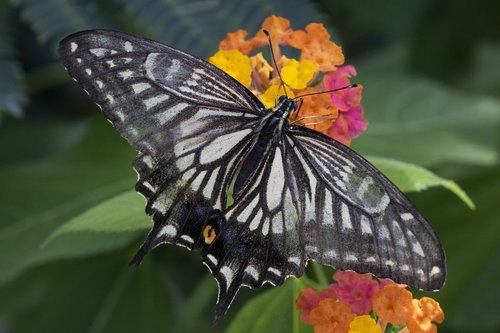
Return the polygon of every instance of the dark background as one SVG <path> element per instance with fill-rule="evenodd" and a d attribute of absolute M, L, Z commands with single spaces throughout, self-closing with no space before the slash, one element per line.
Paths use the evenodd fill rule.
<path fill-rule="evenodd" d="M 500 266 L 500 175 L 498 139 L 500 116 L 500 2 L 492 0 L 460 1 L 314 1 L 298 0 L 214 1 L 120 0 L 104 1 L 14 0 L 0 2 L 0 332 L 216 332 L 228 329 L 232 332 L 288 331 L 301 332 L 311 330 L 292 321 L 293 297 L 298 284 L 256 291 L 243 290 L 224 321 L 215 327 L 211 324 L 216 296 L 216 285 L 196 253 L 167 245 L 153 252 L 138 270 L 126 266 L 150 223 L 142 211 L 143 199 L 131 192 L 136 178 L 130 166 L 135 153 L 115 132 L 96 108 L 66 74 L 55 54 L 58 41 L 70 33 L 89 28 L 113 28 L 153 38 L 202 57 L 211 56 L 226 33 L 241 28 L 255 34 L 264 18 L 274 13 L 289 19 L 296 30 L 311 22 L 325 23 L 336 41 L 342 45 L 348 63 L 355 66 L 359 74 L 355 81 L 365 86 L 363 103 L 369 124 L 367 130 L 352 146 L 365 156 L 388 157 L 426 167 L 442 177 L 456 181 L 469 195 L 478 207 L 473 211 L 443 186 L 408 195 L 428 218 L 440 236 L 447 254 L 449 275 L 445 289 L 430 295 L 440 301 L 447 317 L 440 331 L 455 332 L 499 332 Z M 109 205 L 83 217 L 95 221 L 104 221 L 95 229 L 59 229 L 69 221 L 82 220 L 82 212 L 113 199 Z M 126 205 L 133 199 L 137 206 Z M 248 303 L 244 312 L 237 314 Z"/>

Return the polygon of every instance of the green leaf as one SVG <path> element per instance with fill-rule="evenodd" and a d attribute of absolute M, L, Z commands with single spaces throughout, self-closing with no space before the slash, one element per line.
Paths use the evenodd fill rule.
<path fill-rule="evenodd" d="M 62 123 L 57 123 L 47 116 L 44 121 L 5 122 L 0 138 L 0 149 L 9 155 L 9 159 L 0 163 L 0 245 L 0 284 L 4 283 L 26 269 L 57 258 L 78 257 L 119 248 L 134 240 L 138 236 L 137 232 L 128 232 L 109 234 L 97 234 L 93 232 L 72 233 L 59 238 L 42 248 L 42 244 L 60 225 L 101 202 L 133 186 L 135 177 L 130 165 L 133 155 L 131 149 L 115 132 L 112 127 L 100 118 L 94 123 L 86 123 L 83 127 L 81 122 L 67 121 L 65 130 Z M 17 150 L 12 147 L 13 139 L 9 139 L 9 133 L 24 133 L 17 141 Z"/>
<path fill-rule="evenodd" d="M 497 332 L 500 327 L 500 319 L 497 305 L 500 298 L 500 289 L 497 284 L 500 279 L 500 225 L 498 217 L 498 207 L 500 195 L 500 166 L 481 168 L 463 168 L 459 170 L 461 175 L 460 182 L 470 195 L 474 197 L 478 208 L 472 211 L 463 206 L 457 205 L 454 198 L 443 190 L 430 191 L 426 196 L 415 197 L 417 206 L 425 207 L 426 216 L 433 221 L 433 226 L 440 238 L 447 257 L 447 268 L 448 272 L 446 284 L 440 292 L 428 295 L 438 300 L 445 313 L 446 318 L 439 331 L 458 332 Z M 453 170 L 455 178 L 458 170 Z"/>
<path fill-rule="evenodd" d="M 5 155 L 10 157 L 0 160 L 0 168 L 4 168 L 3 171 L 16 173 L 25 168 L 35 169 L 41 168 L 41 163 L 46 167 L 50 166 L 50 160 L 69 149 L 80 141 L 89 129 L 89 122 L 80 120 L 76 121 L 67 121 L 47 117 L 47 119 L 31 119 L 21 122 L 14 122 L 5 123 L 0 132 L 0 148 Z M 16 139 L 16 145 L 10 144 L 13 137 Z M 21 130 L 26 135 L 18 135 Z M 8 177 L 5 181 L 10 182 Z"/>
<path fill-rule="evenodd" d="M 278 288 L 273 288 L 250 300 L 231 323 L 226 333 L 234 333 L 245 332 L 249 333 L 268 332 L 291 332 L 295 333 L 306 332 L 312 332 L 312 327 L 304 324 L 299 317 L 300 313 L 295 307 L 295 302 L 301 290 L 306 287 L 305 278 L 289 278 L 283 285 Z"/>
<path fill-rule="evenodd" d="M 179 314 L 171 326 L 171 332 L 199 332 L 207 330 L 207 323 L 199 319 L 207 316 L 212 316 L 213 305 L 217 296 L 217 286 L 213 277 L 211 274 L 206 274 L 204 277 L 193 290 L 190 296 L 179 310 Z M 196 320 L 190 320 L 193 318 L 199 318 Z M 213 327 L 218 331 L 220 331 L 217 327 Z M 224 323 L 219 323 L 218 326 Z"/>
<path fill-rule="evenodd" d="M 21 17 L 32 27 L 41 43 L 46 44 L 50 44 L 51 50 L 55 52 L 58 43 L 62 38 L 71 33 L 85 29 L 113 27 L 113 24 L 105 18 L 96 1 L 84 2 L 73 0 L 57 1 L 59 0 L 47 0 L 43 2 L 32 0 L 15 0 L 16 4 L 20 6 Z"/>
<path fill-rule="evenodd" d="M 469 208 L 474 209 L 475 205 L 465 192 L 454 182 L 440 177 L 426 169 L 412 164 L 386 158 L 374 157 L 367 157 L 369 161 L 373 163 L 378 169 L 400 188 L 403 192 L 421 191 L 428 188 L 438 186 L 442 186 L 452 192 L 469 206 Z"/>
<path fill-rule="evenodd" d="M 463 163 L 481 165 L 490 165 L 499 160 L 498 137 L 498 127 L 500 123 L 500 101 L 492 98 L 474 96 L 456 92 L 433 81 L 402 75 L 390 75 L 376 71 L 364 72 L 361 68 L 355 81 L 364 85 L 362 104 L 369 123 L 366 131 L 357 139 L 353 141 L 353 148 L 366 155 L 384 156 L 426 166 L 431 166 L 444 162 Z"/>
<path fill-rule="evenodd" d="M 54 239 L 68 233 L 84 232 L 111 233 L 132 232 L 145 230 L 151 227 L 150 219 L 146 215 L 144 211 L 144 200 L 134 191 L 127 191 L 103 202 L 72 219 L 55 230 L 44 243 L 44 246 L 49 243 Z"/>
<path fill-rule="evenodd" d="M 318 3 L 324 11 L 335 17 L 334 24 L 338 25 L 349 40 L 350 44 L 357 42 L 361 44 L 369 44 L 365 38 L 368 36 L 378 41 L 382 36 L 385 40 L 390 39 L 398 39 L 407 40 L 414 32 L 414 25 L 417 18 L 426 7 L 426 3 L 419 1 L 413 1 L 405 3 L 405 6 L 400 6 L 401 3 L 397 0 L 387 0 L 380 2 L 375 2 L 367 1 L 362 4 L 347 0 L 338 0 L 334 1 L 326 0 L 319 0 Z M 348 34 L 349 29 L 353 29 L 354 33 Z M 348 17 L 344 16 L 348 12 Z M 361 30 L 364 34 L 359 34 Z"/>
<path fill-rule="evenodd" d="M 474 53 L 475 57 L 473 65 L 468 78 L 464 80 L 460 80 L 460 83 L 463 90 L 468 91 L 473 91 L 482 94 L 489 94 L 492 96 L 500 96 L 500 66 L 498 66 L 498 59 L 500 59 L 500 43 L 485 43 L 478 46 Z"/>
<path fill-rule="evenodd" d="M 15 280 L 7 286 L 0 288 L 0 311 L 2 315 L 2 322 L 9 326 L 8 332 L 17 333 L 34 331 L 59 333 L 70 332 L 78 333 L 125 332 L 162 332 L 168 329 L 175 318 L 175 298 L 171 289 L 165 287 L 164 277 L 161 272 L 161 266 L 153 265 L 145 261 L 139 269 L 130 268 L 126 263 L 130 255 L 129 250 L 82 260 L 62 261 L 37 268 Z"/>

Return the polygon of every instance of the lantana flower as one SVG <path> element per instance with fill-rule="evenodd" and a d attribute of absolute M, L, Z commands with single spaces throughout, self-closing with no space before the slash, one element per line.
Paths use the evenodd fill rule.
<path fill-rule="evenodd" d="M 361 315 L 369 314 L 372 306 L 371 302 L 373 293 L 378 290 L 379 286 L 376 280 L 374 280 L 371 274 L 359 274 L 352 271 L 337 271 L 333 277 L 337 282 L 337 284 L 333 284 L 331 288 L 336 291 L 340 299 L 350 306 L 351 308 L 356 314 Z"/>
<path fill-rule="evenodd" d="M 319 302 L 318 306 L 311 311 L 310 315 L 310 319 L 315 329 L 315 333 L 345 333 L 349 328 L 350 323 L 356 316 L 346 304 L 341 301 L 336 300 L 332 298 L 328 298 Z"/>
<path fill-rule="evenodd" d="M 437 333 L 437 327 L 434 323 L 442 323 L 444 320 L 444 313 L 441 308 L 438 302 L 428 297 L 424 297 L 420 300 L 412 299 L 413 305 L 415 310 L 412 317 L 408 322 L 408 327 L 411 333 Z"/>
<path fill-rule="evenodd" d="M 219 44 L 219 51 L 209 59 L 211 63 L 220 68 L 251 90 L 264 104 L 268 108 L 274 107 L 278 97 L 285 94 L 291 98 L 309 94 L 316 94 L 304 97 L 299 111 L 290 115 L 291 121 L 298 125 L 302 125 L 323 133 L 347 145 L 366 128 L 367 122 L 363 115 L 361 103 L 362 85 L 329 93 L 327 91 L 349 86 L 351 78 L 356 75 L 355 67 L 348 65 L 343 67 L 344 57 L 341 47 L 330 40 L 330 35 L 321 23 L 312 23 L 306 26 L 304 30 L 294 30 L 290 28 L 290 23 L 287 19 L 273 15 L 264 20 L 261 28 L 268 31 L 271 39 L 273 52 L 276 59 L 277 69 L 272 64 L 271 59 L 266 60 L 261 52 L 263 48 L 268 48 L 268 38 L 261 29 L 253 37 L 249 37 L 247 31 L 239 30 L 228 34 Z M 300 50 L 300 60 L 286 57 L 283 47 L 294 48 Z"/>
<path fill-rule="evenodd" d="M 367 123 L 363 116 L 363 110 L 360 104 L 363 87 L 359 86 L 351 89 L 346 89 L 329 93 L 332 102 L 339 108 L 339 115 L 337 121 L 333 123 L 329 129 L 327 134 L 348 146 L 352 139 L 360 135 L 360 133 L 366 129 Z M 348 65 L 326 75 L 324 79 L 325 90 L 332 90 L 344 87 L 350 84 L 350 78 L 356 75 L 356 69 L 352 66 Z"/>
<path fill-rule="evenodd" d="M 350 324 L 350 326 L 349 333 L 382 333 L 382 329 L 372 317 L 368 315 L 361 315 L 363 316 L 358 316 L 353 319 Z"/>
<path fill-rule="evenodd" d="M 411 292 L 396 285 L 386 285 L 385 287 L 376 293 L 373 298 L 373 309 L 381 319 L 387 322 L 390 322 L 397 325 L 406 323 L 411 317 L 414 310 L 412 302 L 412 296 Z"/>
<path fill-rule="evenodd" d="M 438 302 L 426 296 L 419 300 L 414 299 L 412 293 L 406 289 L 406 285 L 396 283 L 389 279 L 376 279 L 370 274 L 361 274 L 351 271 L 338 271 L 333 275 L 334 283 L 319 291 L 313 288 L 306 288 L 300 293 L 296 303 L 297 310 L 302 311 L 301 319 L 306 323 L 314 326 L 315 333 L 324 332 L 349 333 L 384 333 L 389 324 L 393 327 L 391 332 L 408 333 L 437 333 L 436 323 L 442 323 L 444 319 L 444 314 Z"/>
<path fill-rule="evenodd" d="M 337 296 L 334 290 L 329 288 L 325 289 L 319 293 L 315 288 L 306 288 L 302 290 L 296 302 L 296 308 L 302 311 L 301 318 L 305 323 L 311 324 L 310 313 L 314 308 L 318 307 L 319 303 L 324 299 L 330 298 L 333 299 L 337 299 Z"/>
<path fill-rule="evenodd" d="M 230 75 L 241 83 L 246 87 L 250 87 L 252 70 L 251 63 L 250 59 L 238 50 L 220 50 L 213 56 L 208 60 L 213 64 L 221 69 L 225 72 Z"/>

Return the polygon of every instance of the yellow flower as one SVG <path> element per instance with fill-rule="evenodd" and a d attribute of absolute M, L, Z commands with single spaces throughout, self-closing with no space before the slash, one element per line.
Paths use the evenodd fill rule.
<path fill-rule="evenodd" d="M 358 316 L 351 321 L 350 326 L 349 333 L 382 333 L 382 331 L 381 327 L 377 324 L 375 320 L 368 315 L 361 315 L 363 316 Z"/>
<path fill-rule="evenodd" d="M 209 58 L 209 62 L 225 72 L 241 83 L 246 87 L 249 87 L 251 83 L 251 78 L 252 68 L 250 62 L 250 58 L 237 50 L 220 50 L 213 56 Z"/>
<path fill-rule="evenodd" d="M 298 61 L 294 59 L 290 59 L 281 69 L 281 75 L 285 83 L 289 86 L 294 89 L 303 89 L 307 87 L 307 85 L 313 78 L 319 68 L 319 65 L 309 60 L 304 60 Z"/>
<path fill-rule="evenodd" d="M 271 108 L 275 106 L 276 105 L 276 101 L 278 97 L 285 95 L 285 91 L 283 85 L 277 84 L 272 84 L 260 97 L 264 103 L 267 108 Z M 293 93 L 290 89 L 286 90 L 288 97 L 292 98 L 296 96 Z"/>

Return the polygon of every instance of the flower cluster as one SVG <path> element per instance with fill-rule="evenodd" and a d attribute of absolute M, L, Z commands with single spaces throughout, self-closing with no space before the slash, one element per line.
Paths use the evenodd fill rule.
<path fill-rule="evenodd" d="M 251 90 L 269 109 L 275 105 L 277 97 L 286 94 L 290 97 L 300 96 L 313 93 L 329 91 L 350 85 L 350 78 L 356 75 L 355 67 L 349 65 L 340 67 L 344 62 L 344 56 L 340 47 L 330 40 L 330 35 L 322 24 L 312 23 L 306 26 L 305 30 L 291 30 L 289 20 L 275 16 L 270 16 L 263 23 L 261 28 L 269 32 L 276 61 L 277 68 L 271 65 L 257 49 L 268 47 L 268 38 L 261 29 L 253 38 L 247 38 L 248 33 L 242 29 L 229 34 L 219 45 L 219 51 L 209 59 L 211 63 L 223 70 Z M 293 121 L 323 133 L 347 145 L 365 129 L 367 125 L 360 102 L 363 87 L 359 85 L 354 88 L 344 89 L 328 93 L 305 96 L 298 112 L 291 115 Z M 289 58 L 282 54 L 282 46 L 300 50 L 300 60 Z M 282 83 L 277 72 L 281 73 Z"/>
<path fill-rule="evenodd" d="M 314 288 L 305 288 L 300 294 L 296 302 L 296 308 L 302 311 L 301 318 L 305 323 L 314 325 L 315 333 L 379 333 L 386 332 L 387 326 L 391 326 L 391 332 L 432 333 L 438 333 L 436 324 L 444 321 L 444 314 L 438 302 L 426 296 L 420 299 L 414 299 L 412 293 L 406 289 L 405 285 L 397 284 L 389 279 L 374 279 L 371 274 L 359 274 L 352 271 L 337 271 L 332 278 L 337 282 L 319 292 Z"/>

